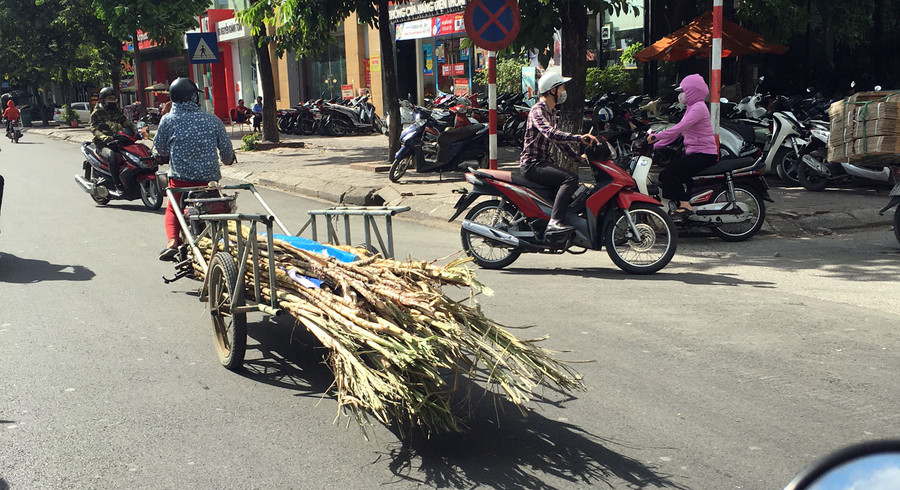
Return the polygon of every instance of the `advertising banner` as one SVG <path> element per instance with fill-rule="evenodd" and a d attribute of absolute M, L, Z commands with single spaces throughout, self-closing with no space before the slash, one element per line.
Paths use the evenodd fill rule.
<path fill-rule="evenodd" d="M 422 19 L 413 21 L 397 24 L 396 29 L 396 40 L 411 40 L 415 39 L 428 38 L 432 36 L 432 19 Z"/>
<path fill-rule="evenodd" d="M 533 67 L 522 67 L 522 92 L 526 94 L 526 98 L 533 98 L 537 90 L 536 79 L 536 69 Z"/>
<path fill-rule="evenodd" d="M 452 65 L 453 67 L 453 72 L 452 70 L 453 75 L 461 75 L 465 74 L 465 64 L 463 63 L 457 63 Z"/>
<path fill-rule="evenodd" d="M 432 36 L 442 36 L 465 32 L 464 18 L 463 13 L 456 13 L 454 14 L 448 14 L 439 16 L 432 19 L 433 24 L 432 29 Z"/>
<path fill-rule="evenodd" d="M 424 75 L 429 76 L 434 74 L 433 46 L 429 43 L 423 45 L 424 67 Z"/>
<path fill-rule="evenodd" d="M 469 91 L 469 80 L 466 78 L 454 78 L 454 95 L 459 96 L 468 95 Z"/>

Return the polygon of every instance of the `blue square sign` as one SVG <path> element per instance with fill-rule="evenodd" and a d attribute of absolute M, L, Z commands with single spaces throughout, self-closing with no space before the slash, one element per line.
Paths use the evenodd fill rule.
<path fill-rule="evenodd" d="M 219 55 L 217 41 L 217 35 L 214 31 L 207 33 L 186 33 L 189 59 L 191 64 L 196 64 L 217 63 L 219 60 Z"/>

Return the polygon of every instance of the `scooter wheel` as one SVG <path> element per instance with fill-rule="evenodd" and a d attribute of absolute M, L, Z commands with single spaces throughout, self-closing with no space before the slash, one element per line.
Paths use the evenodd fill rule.
<path fill-rule="evenodd" d="M 141 199 L 146 208 L 153 210 L 159 210 L 163 201 L 163 195 L 159 187 L 158 181 L 154 179 L 145 179 L 139 183 Z"/>
<path fill-rule="evenodd" d="M 660 270 L 670 262 L 677 250 L 677 232 L 671 218 L 665 213 L 661 207 L 645 203 L 636 203 L 628 210 L 639 236 L 634 236 L 634 232 L 624 213 L 620 212 L 617 218 L 610 220 L 604 231 L 603 243 L 610 258 L 620 269 L 631 274 L 651 274 Z"/>
<path fill-rule="evenodd" d="M 798 176 L 798 170 L 801 162 L 797 153 L 791 148 L 781 148 L 775 153 L 774 162 L 778 176 L 786 183 L 794 185 L 800 184 Z"/>
<path fill-rule="evenodd" d="M 405 174 L 408 168 L 412 165 L 413 156 L 409 155 L 401 159 L 395 159 L 392 164 L 389 171 L 389 177 L 390 181 L 395 183 L 399 182 L 400 178 Z"/>
<path fill-rule="evenodd" d="M 895 237 L 900 244 L 900 205 L 895 210 L 893 221 L 893 226 Z"/>
<path fill-rule="evenodd" d="M 510 247 L 469 232 L 466 228 L 461 228 L 461 238 L 464 251 L 481 267 L 488 269 L 500 269 L 513 263 L 520 256 L 520 252 Z M 505 231 L 510 231 L 516 229 L 511 224 L 514 220 L 514 210 L 510 205 L 497 200 L 492 200 L 479 203 L 469 211 L 465 219 L 479 224 Z"/>
<path fill-rule="evenodd" d="M 810 167 L 801 161 L 797 173 L 800 184 L 807 190 L 817 192 L 826 189 L 828 182 L 828 178 Z"/>
<path fill-rule="evenodd" d="M 734 186 L 735 201 L 743 204 L 749 209 L 749 215 L 747 220 L 739 223 L 720 225 L 712 228 L 713 232 L 724 241 L 735 242 L 747 240 L 759 232 L 764 222 L 766 214 L 765 204 L 757 191 L 753 188 L 740 185 Z M 728 190 L 724 190 L 715 198 L 715 202 L 719 203 L 728 201 Z"/>

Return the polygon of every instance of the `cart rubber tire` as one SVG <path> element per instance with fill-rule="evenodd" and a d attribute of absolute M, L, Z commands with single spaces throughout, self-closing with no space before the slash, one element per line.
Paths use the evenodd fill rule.
<path fill-rule="evenodd" d="M 242 367 L 246 350 L 247 332 L 246 313 L 233 314 L 231 310 L 238 281 L 236 264 L 232 256 L 224 252 L 218 252 L 213 257 L 209 266 L 208 291 L 209 295 L 208 299 L 215 338 L 215 344 L 218 356 L 222 365 L 230 370 L 237 370 Z"/>

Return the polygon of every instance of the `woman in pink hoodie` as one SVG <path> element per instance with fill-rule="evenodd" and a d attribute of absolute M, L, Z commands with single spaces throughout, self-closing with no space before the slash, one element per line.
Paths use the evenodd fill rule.
<path fill-rule="evenodd" d="M 680 92 L 678 98 L 679 102 L 686 104 L 686 111 L 680 122 L 674 126 L 657 134 L 648 136 L 648 141 L 654 144 L 654 149 L 673 143 L 680 135 L 684 136 L 685 155 L 682 160 L 671 163 L 658 175 L 664 196 L 679 203 L 675 214 L 685 217 L 693 212 L 689 201 L 691 188 L 692 177 L 703 169 L 715 164 L 718 160 L 718 152 L 711 124 L 710 114 L 705 102 L 710 90 L 700 74 L 693 74 L 685 77 L 676 91 Z"/>

